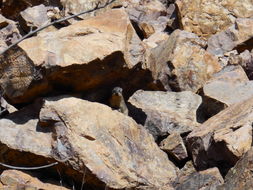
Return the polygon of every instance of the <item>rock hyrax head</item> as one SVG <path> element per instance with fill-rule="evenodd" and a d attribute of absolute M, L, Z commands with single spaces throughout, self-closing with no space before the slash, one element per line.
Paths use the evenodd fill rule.
<path fill-rule="evenodd" d="M 122 91 L 123 91 L 121 87 L 115 87 L 114 89 L 113 87 L 112 94 L 115 95 L 119 95 L 117 96 L 122 95 Z"/>

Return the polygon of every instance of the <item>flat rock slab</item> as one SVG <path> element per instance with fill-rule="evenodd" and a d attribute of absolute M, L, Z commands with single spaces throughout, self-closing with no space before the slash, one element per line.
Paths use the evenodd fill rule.
<path fill-rule="evenodd" d="M 249 80 L 246 74 L 241 66 L 237 65 L 230 65 L 226 67 L 223 70 L 218 73 L 214 74 L 214 76 L 204 85 L 203 89 L 204 95 L 215 100 L 223 103 L 228 106 L 233 104 L 236 103 L 241 102 L 253 96 L 253 82 Z"/>
<path fill-rule="evenodd" d="M 196 111 L 201 103 L 201 97 L 189 91 L 177 92 L 147 91 L 139 90 L 127 101 L 136 108 L 141 109 L 144 114 L 144 118 L 138 119 L 138 115 L 136 119 L 143 123 L 146 128 L 155 136 L 160 136 L 168 134 L 177 133 L 181 134 L 189 132 L 199 125 L 196 120 Z"/>
<path fill-rule="evenodd" d="M 251 98 L 242 102 L 233 105 L 227 108 L 216 115 L 212 117 L 205 122 L 199 127 L 194 130 L 188 135 L 187 140 L 188 148 L 192 155 L 195 166 L 199 169 L 202 169 L 216 165 L 222 168 L 226 167 L 228 168 L 234 165 L 238 161 L 240 157 L 250 149 L 252 141 L 252 133 L 253 111 L 253 98 Z"/>
<path fill-rule="evenodd" d="M 177 177 L 177 169 L 168 159 L 166 154 L 157 146 L 152 136 L 147 132 L 145 128 L 139 125 L 132 119 L 117 111 L 113 111 L 110 107 L 101 104 L 89 102 L 81 99 L 74 98 L 46 99 L 40 113 L 40 121 L 55 128 L 53 147 L 53 151 L 54 157 L 58 160 L 64 160 L 70 164 L 74 169 L 83 172 L 86 167 L 95 175 L 109 187 L 117 189 L 146 186 L 155 189 L 165 187 L 170 187 L 169 183 Z"/>

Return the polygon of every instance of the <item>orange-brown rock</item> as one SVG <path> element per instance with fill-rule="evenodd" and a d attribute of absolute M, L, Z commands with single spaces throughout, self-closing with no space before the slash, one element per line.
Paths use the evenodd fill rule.
<path fill-rule="evenodd" d="M 36 178 L 23 172 L 15 170 L 5 170 L 0 176 L 0 182 L 3 186 L 2 185 L 2 189 L 18 190 L 21 189 L 34 190 L 38 189 L 49 190 L 67 190 L 67 188 L 51 184 L 42 182 Z"/>
<path fill-rule="evenodd" d="M 222 169 L 226 169 L 234 165 L 242 156 L 245 153 L 250 149 L 252 141 L 252 134 L 253 98 L 251 98 L 242 102 L 230 106 L 216 115 L 212 117 L 202 124 L 202 125 L 191 132 L 187 138 L 187 142 L 190 153 L 191 152 L 195 166 L 200 169 L 214 166 L 218 166 Z"/>
<path fill-rule="evenodd" d="M 221 70 L 221 66 L 218 62 L 217 58 L 205 50 L 206 42 L 197 37 L 195 34 L 186 31 L 176 30 L 169 36 L 167 40 L 161 43 L 157 47 L 151 48 L 150 47 L 145 55 L 145 62 L 144 66 L 152 71 L 153 77 L 162 81 L 164 87 L 167 79 L 167 85 L 171 86 L 172 89 L 176 89 L 178 91 L 182 91 L 189 90 L 195 92 L 202 87 L 205 82 L 215 73 Z"/>
<path fill-rule="evenodd" d="M 174 133 L 170 135 L 160 143 L 160 147 L 162 150 L 166 152 L 174 158 L 175 160 L 180 161 L 187 158 L 188 156 L 187 151 L 182 138 L 179 133 Z"/>
<path fill-rule="evenodd" d="M 207 38 L 212 35 L 220 31 L 226 30 L 230 26 L 233 24 L 236 18 L 249 18 L 253 16 L 253 6 L 251 0 L 225 0 L 221 1 L 211 0 L 193 0 L 195 1 L 187 0 L 177 0 L 176 3 L 179 9 L 179 13 L 181 20 L 182 28 L 187 31 L 195 33 L 200 36 Z"/>
<path fill-rule="evenodd" d="M 81 99 L 73 98 L 52 98 L 45 101 L 44 105 L 40 113 L 40 121 L 48 125 L 48 127 L 54 127 L 54 134 L 53 151 L 54 157 L 58 160 L 64 160 L 76 170 L 83 172 L 86 167 L 99 179 L 105 183 L 107 187 L 118 189 L 129 188 L 138 188 L 143 189 L 147 188 L 156 189 L 170 187 L 170 183 L 177 177 L 177 169 L 168 159 L 166 154 L 157 146 L 152 136 L 148 133 L 144 127 L 139 125 L 131 118 L 115 110 L 114 111 L 109 107 L 101 104 L 89 102 Z"/>
<path fill-rule="evenodd" d="M 25 40 L 19 44 L 19 48 L 13 49 L 1 57 L 0 78 L 0 83 L 7 97 L 14 103 L 18 103 L 30 101 L 39 95 L 44 94 L 53 89 L 63 90 L 82 91 L 114 84 L 124 79 L 133 84 L 137 84 L 143 77 L 148 79 L 138 84 L 142 86 L 151 80 L 147 78 L 148 72 L 138 70 L 138 63 L 141 63 L 143 59 L 143 48 L 140 40 L 135 32 L 127 15 L 123 9 L 115 9 L 96 17 L 81 21 L 55 32 L 41 33 L 37 36 Z M 132 68 L 136 75 L 131 72 Z"/>

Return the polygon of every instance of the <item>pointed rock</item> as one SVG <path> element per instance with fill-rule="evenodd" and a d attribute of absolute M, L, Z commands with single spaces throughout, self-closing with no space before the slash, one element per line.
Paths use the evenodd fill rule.
<path fill-rule="evenodd" d="M 205 122 L 199 127 L 197 128 L 188 135 L 187 140 L 188 148 L 192 155 L 195 166 L 199 169 L 203 169 L 214 166 L 219 166 L 221 170 L 226 170 L 235 164 L 242 156 L 245 153 L 250 149 L 252 142 L 253 103 L 253 98 L 251 98 L 242 102 L 230 106 L 216 115 L 212 117 Z"/>
<path fill-rule="evenodd" d="M 104 105 L 75 98 L 55 98 L 46 100 L 40 112 L 40 121 L 47 124 L 55 129 L 53 147 L 54 157 L 58 160 L 64 160 L 76 170 L 82 172 L 86 167 L 99 179 L 105 183 L 107 187 L 118 189 L 129 188 L 137 188 L 146 186 L 155 189 L 170 187 L 170 183 L 177 177 L 177 169 L 168 159 L 166 154 L 159 149 L 151 135 L 143 127 L 139 125 L 131 118 L 117 111 L 113 111 L 110 107 Z"/>

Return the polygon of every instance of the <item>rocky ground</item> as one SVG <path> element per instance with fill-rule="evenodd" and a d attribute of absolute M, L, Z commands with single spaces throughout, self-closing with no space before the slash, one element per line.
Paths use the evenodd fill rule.
<path fill-rule="evenodd" d="M 0 78 L 1 96 L 0 129 L 0 189 L 38 189 L 53 190 L 62 189 L 111 190 L 115 189 L 138 190 L 248 190 L 253 188 L 253 153 L 252 142 L 253 108 L 253 0 L 247 0 L 112 0 L 0 0 Z M 87 13 L 77 16 L 73 15 L 86 11 Z M 72 15 L 71 19 L 63 19 Z"/>

